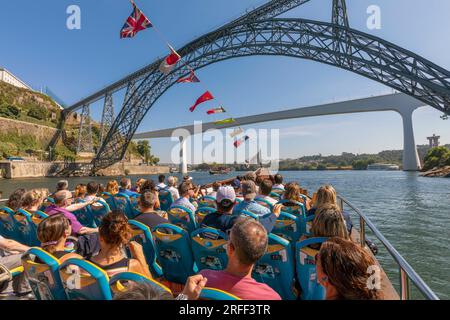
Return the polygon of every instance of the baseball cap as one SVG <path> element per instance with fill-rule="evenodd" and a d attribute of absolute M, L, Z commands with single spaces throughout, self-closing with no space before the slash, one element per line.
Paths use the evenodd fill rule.
<path fill-rule="evenodd" d="M 256 186 L 254 182 L 252 181 L 244 181 L 241 185 L 242 193 L 245 199 L 254 199 L 256 196 Z"/>
<path fill-rule="evenodd" d="M 217 192 L 216 199 L 217 203 L 221 203 L 225 200 L 227 200 L 231 202 L 234 202 L 236 198 L 236 196 L 235 192 L 233 188 L 229 186 L 220 186 Z"/>
<path fill-rule="evenodd" d="M 236 188 L 240 188 L 241 184 L 240 180 L 239 179 L 235 179 L 231 184 L 232 187 Z"/>

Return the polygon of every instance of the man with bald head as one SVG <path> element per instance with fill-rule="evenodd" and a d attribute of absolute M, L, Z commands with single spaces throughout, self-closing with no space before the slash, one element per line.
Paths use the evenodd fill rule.
<path fill-rule="evenodd" d="M 205 269 L 199 273 L 208 279 L 208 287 L 219 289 L 230 293 L 244 300 L 281 300 L 281 297 L 271 288 L 265 284 L 258 282 L 252 278 L 252 271 L 256 262 L 266 253 L 268 245 L 268 237 L 265 228 L 258 222 L 251 218 L 240 218 L 235 223 L 231 230 L 227 248 L 228 264 L 225 270 L 218 271 Z"/>
<path fill-rule="evenodd" d="M 94 199 L 93 201 L 76 204 L 72 204 L 73 196 L 71 192 L 66 190 L 57 191 L 53 196 L 55 203 L 46 208 L 45 212 L 49 215 L 62 214 L 70 221 L 72 229 L 72 236 L 98 232 L 98 228 L 93 228 L 83 227 L 72 212 L 68 210 L 69 207 L 71 211 L 75 211 L 83 208 L 96 202 L 98 200 Z"/>

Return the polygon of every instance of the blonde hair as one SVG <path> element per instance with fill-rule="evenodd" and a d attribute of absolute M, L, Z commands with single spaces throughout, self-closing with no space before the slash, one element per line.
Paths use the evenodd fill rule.
<path fill-rule="evenodd" d="M 322 207 L 316 211 L 316 216 L 313 221 L 311 231 L 314 237 L 338 237 L 346 239 L 349 239 L 349 236 L 346 224 L 343 216 L 338 206 L 334 205 L 328 205 L 330 206 Z"/>
<path fill-rule="evenodd" d="M 283 198 L 286 200 L 289 200 L 299 202 L 303 202 L 303 198 L 301 195 L 301 189 L 298 183 L 294 182 L 290 183 L 286 186 L 286 187 Z"/>
<path fill-rule="evenodd" d="M 48 195 L 48 189 L 32 189 L 24 194 L 22 200 L 22 206 L 25 208 L 29 208 L 40 204 Z"/>
<path fill-rule="evenodd" d="M 106 192 L 107 192 L 113 195 L 117 194 L 119 192 L 119 188 L 118 183 L 116 180 L 112 180 L 108 182 L 106 186 Z"/>
<path fill-rule="evenodd" d="M 317 192 L 317 196 L 315 206 L 318 209 L 332 205 L 337 205 L 337 201 L 336 192 L 334 188 L 330 185 L 324 185 L 319 188 Z"/>
<path fill-rule="evenodd" d="M 74 193 L 74 197 L 77 198 L 84 198 L 87 192 L 87 189 L 86 185 L 82 184 L 80 184 L 76 186 Z"/>

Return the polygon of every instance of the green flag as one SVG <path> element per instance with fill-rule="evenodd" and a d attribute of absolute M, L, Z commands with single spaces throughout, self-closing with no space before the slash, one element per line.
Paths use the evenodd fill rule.
<path fill-rule="evenodd" d="M 222 124 L 226 124 L 233 123 L 236 121 L 232 118 L 227 118 L 229 119 L 226 119 L 214 122 L 214 124 L 218 125 Z"/>

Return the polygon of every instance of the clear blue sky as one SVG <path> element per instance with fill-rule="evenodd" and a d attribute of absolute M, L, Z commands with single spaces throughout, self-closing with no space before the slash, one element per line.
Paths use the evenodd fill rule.
<path fill-rule="evenodd" d="M 39 0 L 2 1 L 0 5 L 0 37 L 2 45 L 0 52 L 0 66 L 5 67 L 36 88 L 45 84 L 68 104 L 72 103 L 166 54 L 166 50 L 153 30 L 146 30 L 132 40 L 119 40 L 119 31 L 131 11 L 129 0 Z M 224 104 L 233 116 L 241 116 L 389 92 L 390 88 L 349 72 L 306 60 L 278 57 L 253 57 L 230 60 L 209 66 L 197 72 L 199 77 Z M 421 55 L 445 68 L 450 69 L 450 43 L 447 39 L 450 28 L 450 2 L 439 0 L 347 0 L 351 27 L 384 38 Z M 256 128 L 280 128 L 282 140 L 280 147 L 281 158 L 315 154 L 338 154 L 344 151 L 357 153 L 376 152 L 387 149 L 401 149 L 403 140 L 400 116 L 390 112 L 334 116 L 276 122 L 256 126 Z M 264 0 L 192 0 L 188 1 L 136 0 L 139 6 L 174 45 L 178 47 L 242 14 L 246 9 L 263 4 Z M 139 132 L 192 123 L 195 120 L 209 120 L 201 113 L 190 114 L 187 109 L 203 91 L 202 87 L 194 85 L 180 85 L 170 89 L 153 107 L 139 128 Z M 427 143 L 426 137 L 434 133 L 442 135 L 442 143 L 450 143 L 450 120 L 443 122 L 437 109 L 425 108 L 415 112 L 414 126 L 417 145 Z M 332 0 L 311 0 L 311 2 L 284 15 L 325 21 L 330 21 Z M 71 3 L 81 7 L 82 30 L 67 30 L 66 25 L 66 9 Z M 368 30 L 366 26 L 367 8 L 371 4 L 380 5 L 382 17 L 382 30 Z M 151 140 L 153 150 L 164 162 L 169 160 L 171 142 L 167 139 Z M 119 93 L 115 98 L 117 110 L 122 97 Z M 94 117 L 99 120 L 100 112 L 94 110 Z M 100 109 L 101 104 L 95 104 L 93 108 Z"/>

